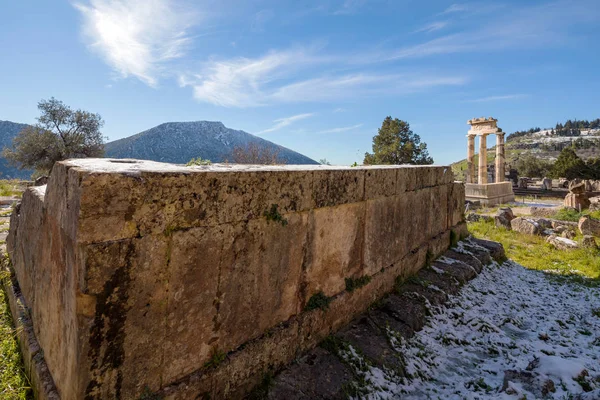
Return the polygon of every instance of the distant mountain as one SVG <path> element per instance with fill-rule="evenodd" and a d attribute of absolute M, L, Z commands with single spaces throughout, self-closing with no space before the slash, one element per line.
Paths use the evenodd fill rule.
<path fill-rule="evenodd" d="M 0 151 L 7 147 L 11 147 L 14 137 L 28 125 L 26 124 L 16 123 L 8 121 L 4 121 L 0 120 Z M 9 165 L 7 161 L 2 157 L 0 157 L 0 179 L 29 179 L 33 171 L 29 170 L 20 170 Z"/>
<path fill-rule="evenodd" d="M 199 157 L 215 162 L 233 161 L 233 148 L 240 147 L 245 147 L 252 143 L 260 147 L 279 151 L 279 158 L 289 164 L 318 164 L 317 162 L 303 155 L 269 141 L 243 131 L 227 128 L 221 122 L 197 121 L 195 122 L 173 122 L 165 123 L 135 135 L 105 144 L 106 157 L 117 158 L 132 158 L 174 163 L 186 163 L 192 159 Z"/>

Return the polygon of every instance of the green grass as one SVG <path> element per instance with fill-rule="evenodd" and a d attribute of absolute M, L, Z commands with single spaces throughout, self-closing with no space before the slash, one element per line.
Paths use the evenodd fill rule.
<path fill-rule="evenodd" d="M 0 196 L 19 196 L 22 194 L 22 190 L 21 190 L 19 185 L 21 181 L 15 180 L 0 180 Z"/>
<path fill-rule="evenodd" d="M 600 279 L 600 251 L 593 249 L 587 249 L 583 248 L 569 251 L 558 250 L 546 243 L 544 237 L 523 234 L 496 227 L 493 222 L 480 222 L 468 223 L 469 231 L 476 237 L 490 240 L 502 243 L 508 258 L 528 268 L 538 270 L 549 270 L 564 275 L 578 274 L 587 278 Z"/>
<path fill-rule="evenodd" d="M 31 388 L 24 372 L 21 356 L 15 335 L 15 331 L 6 295 L 3 288 L 0 288 L 0 399 L 8 399 L 12 400 L 23 399 L 33 399 Z M 0 272 L 0 280 L 7 279 L 4 272 Z"/>
<path fill-rule="evenodd" d="M 577 222 L 583 216 L 588 216 L 594 219 L 600 219 L 600 210 L 596 211 L 590 212 L 586 210 L 581 213 L 574 209 L 570 208 L 561 208 L 557 213 L 553 215 L 553 218 L 558 220 L 567 221 Z"/>

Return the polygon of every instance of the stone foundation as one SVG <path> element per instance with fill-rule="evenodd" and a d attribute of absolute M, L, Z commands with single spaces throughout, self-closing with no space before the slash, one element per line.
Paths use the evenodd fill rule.
<path fill-rule="evenodd" d="M 392 289 L 395 280 L 413 274 L 467 232 L 463 219 L 464 185 L 454 182 L 450 167 L 423 166 L 345 168 L 293 166 L 279 167 L 232 166 L 186 167 L 136 160 L 83 159 L 57 163 L 46 187 L 28 189 L 12 219 L 7 245 L 16 284 L 21 290 L 21 309 L 31 321 L 33 340 L 21 341 L 28 366 L 33 358 L 43 358 L 61 399 L 139 398 L 142 394 L 157 393 L 168 398 L 239 398 L 260 381 L 266 372 L 279 369 L 348 322 Z M 351 291 L 345 289 L 355 281 L 365 285 Z"/>
<path fill-rule="evenodd" d="M 504 204 L 515 200 L 511 182 L 499 182 L 501 183 L 481 184 L 465 184 L 465 194 L 466 200 L 473 201 L 479 201 L 482 205 L 491 206 L 499 204 Z"/>

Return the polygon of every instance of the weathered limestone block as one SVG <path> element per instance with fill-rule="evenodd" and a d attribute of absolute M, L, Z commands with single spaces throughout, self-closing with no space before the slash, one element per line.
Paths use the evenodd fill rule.
<path fill-rule="evenodd" d="M 393 166 L 388 166 L 383 168 L 372 168 L 365 170 L 365 200 L 376 199 L 382 197 L 389 197 L 398 194 L 398 184 L 397 171 L 394 167 L 393 171 L 389 171 Z M 406 190 L 402 189 L 403 193 Z"/>
<path fill-rule="evenodd" d="M 544 178 L 542 182 L 541 188 L 544 190 L 548 190 L 551 191 L 552 189 L 552 180 L 548 178 Z"/>
<path fill-rule="evenodd" d="M 500 208 L 497 213 L 494 217 L 495 225 L 498 227 L 502 227 L 511 230 L 511 222 L 515 217 L 513 213 L 511 208 L 507 207 L 508 208 Z"/>
<path fill-rule="evenodd" d="M 326 208 L 315 210 L 311 216 L 311 244 L 308 250 L 309 263 L 306 269 L 308 285 L 306 291 L 306 302 L 313 295 L 321 291 L 327 296 L 332 296 L 344 290 L 345 286 L 345 277 L 362 276 L 361 254 L 364 236 L 364 229 L 365 203 L 353 203 L 332 209 Z"/>
<path fill-rule="evenodd" d="M 569 191 L 574 194 L 582 194 L 586 193 L 585 182 L 578 179 L 575 179 L 569 183 Z"/>
<path fill-rule="evenodd" d="M 363 201 L 365 192 L 364 188 L 365 180 L 365 169 L 355 168 L 350 169 L 332 170 L 317 170 L 313 172 L 313 189 L 312 200 L 310 204 L 310 208 L 318 208 L 344 204 Z M 391 174 L 396 172 L 390 169 Z"/>
<path fill-rule="evenodd" d="M 547 237 L 546 241 L 559 250 L 571 250 L 579 248 L 579 244 L 575 241 L 571 239 L 560 237 L 553 235 Z"/>
<path fill-rule="evenodd" d="M 538 235 L 542 233 L 542 228 L 537 222 L 533 220 L 520 217 L 518 217 L 511 220 L 511 226 L 512 230 L 522 233 L 527 234 L 534 235 Z"/>
<path fill-rule="evenodd" d="M 464 184 L 457 182 L 448 185 L 449 197 L 449 212 L 448 216 L 449 220 L 448 225 L 453 226 L 458 224 L 464 221 L 464 208 L 465 188 Z"/>
<path fill-rule="evenodd" d="M 32 307 L 35 301 L 35 292 L 36 272 L 35 267 L 39 265 L 41 246 L 41 231 L 43 224 L 43 215 L 45 186 L 28 188 L 23 194 L 21 204 L 16 208 L 11 217 L 10 224 L 10 228 L 13 233 L 19 231 L 28 233 L 17 238 L 15 234 L 7 236 L 7 248 L 14 262 L 25 267 L 21 270 L 16 270 L 17 279 L 24 296 L 30 301 L 29 306 Z"/>
<path fill-rule="evenodd" d="M 518 188 L 521 188 L 526 189 L 528 186 L 528 180 L 530 180 L 526 177 L 519 177 L 518 180 L 518 185 L 517 183 Z"/>
<path fill-rule="evenodd" d="M 588 235 L 584 235 L 581 242 L 581 247 L 594 249 L 598 249 L 598 246 L 594 237 L 595 236 Z"/>
<path fill-rule="evenodd" d="M 590 235 L 600 237 L 600 221 L 585 216 L 581 217 L 578 223 L 578 227 L 580 231 L 583 235 Z"/>
<path fill-rule="evenodd" d="M 584 193 L 582 194 L 568 193 L 564 200 L 564 207 L 570 207 L 579 210 L 587 209 L 590 205 L 589 201 Z"/>
<path fill-rule="evenodd" d="M 208 392 L 213 398 L 240 398 L 271 369 L 277 369 L 322 340 L 393 289 L 396 280 L 417 272 L 430 257 L 444 253 L 453 238 L 465 235 L 463 184 L 453 182 L 449 167 L 388 166 L 363 168 L 222 166 L 186 167 L 136 160 L 83 159 L 57 163 L 46 188 L 29 188 L 18 211 L 13 214 L 7 247 L 32 320 L 34 332 L 60 396 L 65 400 L 87 398 L 138 398 L 146 390 L 163 393 L 169 398 L 194 398 Z M 306 310 L 307 302 L 319 291 L 326 297 L 330 308 Z M 366 277 L 365 284 L 352 291 L 346 289 L 346 281 Z"/>

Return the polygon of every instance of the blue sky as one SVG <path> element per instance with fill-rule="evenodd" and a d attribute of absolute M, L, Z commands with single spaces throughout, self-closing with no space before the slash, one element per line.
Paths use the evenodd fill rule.
<path fill-rule="evenodd" d="M 103 132 L 112 141 L 169 121 L 219 120 L 229 127 L 251 132 L 317 159 L 326 158 L 335 164 L 360 163 L 383 119 L 388 115 L 408 121 L 426 143 L 437 165 L 465 158 L 467 119 L 493 115 L 506 133 L 535 126 L 548 127 L 566 119 L 591 119 L 600 117 L 600 4 L 599 0 L 474 2 L 395 0 L 252 0 L 150 0 L 0 1 L 0 119 L 30 123 L 36 119 L 38 100 L 53 96 L 76 108 L 100 113 L 106 122 Z"/>

